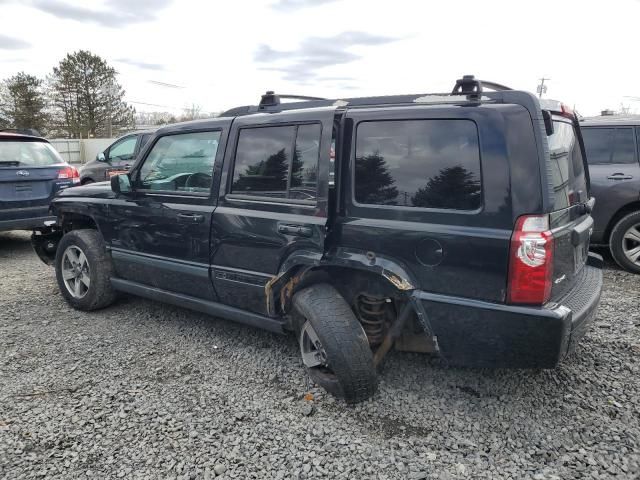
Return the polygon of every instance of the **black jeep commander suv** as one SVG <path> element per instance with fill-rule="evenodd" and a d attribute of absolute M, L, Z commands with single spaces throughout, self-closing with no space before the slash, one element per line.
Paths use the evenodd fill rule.
<path fill-rule="evenodd" d="M 304 365 L 316 383 L 352 403 L 368 398 L 376 389 L 376 367 L 390 348 L 437 353 L 454 365 L 552 368 L 572 350 L 594 317 L 602 288 L 601 259 L 588 251 L 593 222 L 590 213 L 593 206 L 579 125 L 573 113 L 557 102 L 541 105 L 533 95 L 466 77 L 458 81 L 452 93 L 327 100 L 314 98 L 288 103 L 269 91 L 257 106 L 235 108 L 215 119 L 189 122 L 160 129 L 151 138 L 128 173 L 105 182 L 64 190 L 51 204 L 58 221 L 33 233 L 33 244 L 41 259 L 54 264 L 61 293 L 73 307 L 87 311 L 108 306 L 120 291 L 168 302 L 276 332 L 296 331 Z"/>

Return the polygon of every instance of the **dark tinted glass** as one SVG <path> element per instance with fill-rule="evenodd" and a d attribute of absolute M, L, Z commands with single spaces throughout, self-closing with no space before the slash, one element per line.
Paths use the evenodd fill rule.
<path fill-rule="evenodd" d="M 614 145 L 612 163 L 621 164 L 628 164 L 636 162 L 636 150 L 634 133 L 632 128 L 617 128 L 614 137 Z"/>
<path fill-rule="evenodd" d="M 587 190 L 583 159 L 573 125 L 567 122 L 554 121 L 554 133 L 548 139 L 551 163 L 551 169 L 555 199 L 554 211 L 560 209 L 586 201 Z"/>
<path fill-rule="evenodd" d="M 256 194 L 273 197 L 286 198 L 287 194 L 287 183 L 296 127 L 291 125 L 282 127 L 265 127 L 240 130 L 235 162 L 233 180 L 231 192 L 241 194 Z"/>
<path fill-rule="evenodd" d="M 298 127 L 295 150 L 292 165 L 291 180 L 289 194 L 289 198 L 300 200 L 315 200 L 317 191 L 318 162 L 321 128 L 320 124 L 314 124 L 310 125 L 302 125 Z"/>
<path fill-rule="evenodd" d="M 616 129 L 610 128 L 583 128 L 582 132 L 587 158 L 588 164 L 605 164 L 611 162 L 612 154 L 613 137 Z"/>
<path fill-rule="evenodd" d="M 465 120 L 409 120 L 401 121 L 367 122 L 359 124 L 357 132 L 355 175 L 355 197 L 357 202 L 365 204 L 390 205 L 406 207 L 439 208 L 465 210 L 475 210 L 481 206 L 480 160 L 477 128 L 473 122 Z"/>

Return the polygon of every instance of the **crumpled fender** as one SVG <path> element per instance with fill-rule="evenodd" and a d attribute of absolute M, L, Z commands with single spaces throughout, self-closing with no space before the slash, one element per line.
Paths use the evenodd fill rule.
<path fill-rule="evenodd" d="M 417 283 L 406 267 L 394 259 L 379 255 L 374 252 L 348 248 L 338 248 L 323 255 L 316 251 L 297 251 L 284 261 L 277 276 L 273 277 L 265 286 L 265 293 L 267 301 L 267 310 L 271 316 L 276 314 L 276 301 L 280 299 L 280 305 L 284 307 L 292 295 L 295 288 L 306 272 L 319 267 L 339 267 L 350 268 L 373 273 L 379 275 L 384 278 L 398 290 L 408 292 L 417 289 Z"/>

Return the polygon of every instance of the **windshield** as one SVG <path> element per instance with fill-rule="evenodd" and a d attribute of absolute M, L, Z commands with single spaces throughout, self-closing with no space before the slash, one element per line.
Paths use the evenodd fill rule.
<path fill-rule="evenodd" d="M 62 163 L 64 162 L 57 152 L 49 143 L 38 141 L 24 141 L 0 140 L 0 167 L 47 166 Z"/>

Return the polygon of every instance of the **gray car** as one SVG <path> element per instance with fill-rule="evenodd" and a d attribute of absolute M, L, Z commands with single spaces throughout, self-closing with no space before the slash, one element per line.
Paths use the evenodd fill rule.
<path fill-rule="evenodd" d="M 612 256 L 621 267 L 631 272 L 640 273 L 640 116 L 603 116 L 584 119 L 581 124 L 591 179 L 591 191 L 596 200 L 596 205 L 592 214 L 595 222 L 591 245 L 606 245 L 610 248 Z"/>
<path fill-rule="evenodd" d="M 153 134 L 155 130 L 146 130 L 131 133 L 119 138 L 102 152 L 97 155 L 95 160 L 89 162 L 80 169 L 80 182 L 84 184 L 102 181 L 109 180 L 111 176 L 128 171 L 130 167 L 134 162 L 137 155 Z"/>

